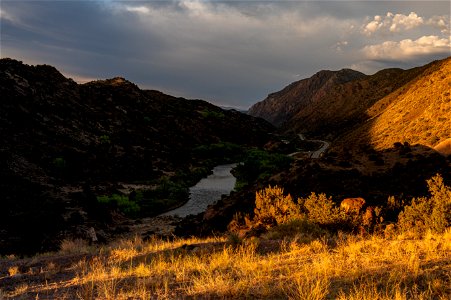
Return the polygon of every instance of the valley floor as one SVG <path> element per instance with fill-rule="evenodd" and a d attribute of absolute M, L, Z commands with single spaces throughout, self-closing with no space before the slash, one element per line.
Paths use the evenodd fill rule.
<path fill-rule="evenodd" d="M 288 240 L 273 240 L 268 237 L 241 239 L 230 237 L 222 237 L 202 239 L 181 239 L 170 241 L 156 239 L 145 242 L 138 238 L 122 240 L 104 247 L 90 246 L 79 240 L 63 242 L 60 252 L 39 255 L 31 258 L 4 257 L 0 259 L 0 299 L 451 299 L 451 232 L 449 228 L 444 234 L 426 234 L 422 239 L 414 239 L 404 235 L 382 237 L 377 235 L 365 237 L 343 234 L 310 240 L 307 236 L 298 235 Z"/>

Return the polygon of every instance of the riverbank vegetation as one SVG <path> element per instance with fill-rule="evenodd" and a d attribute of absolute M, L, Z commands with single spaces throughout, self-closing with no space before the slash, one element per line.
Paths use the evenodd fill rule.
<path fill-rule="evenodd" d="M 384 210 L 400 212 L 396 222 L 382 222 L 371 231 L 355 232 L 330 226 L 352 220 L 359 220 L 360 215 L 350 218 L 326 196 L 312 194 L 309 198 L 295 201 L 279 187 L 269 187 L 257 193 L 255 216 L 248 220 L 248 226 L 259 223 L 265 226 L 260 234 L 239 236 L 235 231 L 220 237 L 162 240 L 155 237 L 145 242 L 140 238 L 121 240 L 102 246 L 91 246 L 80 240 L 63 240 L 60 252 L 22 259 L 11 256 L 0 259 L 0 295 L 5 298 L 24 299 L 48 298 L 71 299 L 239 299 L 247 298 L 269 299 L 448 299 L 451 295 L 451 218 L 451 190 L 438 175 L 428 181 L 430 196 L 403 202 L 390 198 Z M 324 214 L 317 214 L 322 209 Z"/>
<path fill-rule="evenodd" d="M 179 170 L 172 174 L 145 183 L 141 189 L 134 190 L 130 193 L 113 192 L 109 194 L 97 196 L 98 210 L 117 210 L 128 217 L 134 218 L 154 216 L 175 208 L 188 201 L 189 195 L 189 188 L 201 179 L 209 174 L 214 167 L 221 164 L 240 162 L 233 172 L 237 180 L 235 190 L 239 190 L 259 180 L 264 180 L 290 165 L 292 158 L 285 155 L 256 148 L 247 148 L 236 144 L 225 142 L 220 142 L 211 144 L 198 146 L 192 152 L 195 161 L 202 162 L 195 166 Z"/>
<path fill-rule="evenodd" d="M 239 191 L 246 186 L 255 182 L 256 181 L 264 180 L 284 169 L 289 167 L 292 160 L 292 158 L 286 155 L 253 148 L 246 151 L 245 154 L 240 163 L 232 172 L 236 179 L 235 190 Z"/>
<path fill-rule="evenodd" d="M 212 171 L 207 167 L 198 167 L 191 169 L 177 172 L 171 176 L 163 176 L 144 185 L 141 185 L 141 189 L 135 189 L 128 193 L 113 193 L 109 195 L 101 195 L 96 197 L 98 205 L 97 210 L 117 210 L 128 217 L 134 218 L 154 216 L 175 208 L 188 201 L 189 197 L 189 188 L 202 178 L 208 175 Z"/>

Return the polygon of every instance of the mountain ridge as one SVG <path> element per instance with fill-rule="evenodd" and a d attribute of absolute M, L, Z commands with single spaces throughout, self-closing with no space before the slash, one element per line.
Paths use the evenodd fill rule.
<path fill-rule="evenodd" d="M 333 71 L 325 70 L 317 72 L 316 74 L 309 78 L 294 82 L 290 84 L 280 91 L 269 94 L 266 99 L 251 106 L 248 112 L 251 115 L 263 118 L 277 126 L 281 125 L 296 114 L 299 111 L 315 102 L 322 94 L 326 93 L 329 88 L 336 83 L 344 83 L 350 81 L 365 75 L 359 72 L 348 69 L 343 69 L 339 71 Z"/>
<path fill-rule="evenodd" d="M 323 138 L 334 139 L 361 126 L 391 105 L 391 101 L 399 91 L 406 89 L 427 72 L 442 64 L 449 66 L 451 59 L 438 60 L 423 66 L 405 70 L 397 68 L 392 68 L 381 70 L 372 75 L 364 75 L 344 82 L 334 81 L 328 81 L 329 85 L 324 82 L 317 89 L 309 89 L 306 85 L 300 86 L 299 82 L 312 82 L 320 72 L 309 78 L 292 83 L 280 91 L 272 94 L 264 100 L 255 104 L 249 111 L 250 115 L 262 117 L 280 127 L 282 131 L 300 133 Z M 290 114 L 286 115 L 286 107 L 296 107 Z M 298 88 L 297 94 L 292 92 L 293 86 Z M 300 99 L 296 96 L 304 94 L 305 98 Z M 439 87 L 445 93 L 446 86 Z M 443 75 L 448 81 L 450 76 Z M 434 85 L 431 81 L 430 85 L 432 90 Z M 300 102 L 306 103 L 302 106 L 298 105 Z"/>

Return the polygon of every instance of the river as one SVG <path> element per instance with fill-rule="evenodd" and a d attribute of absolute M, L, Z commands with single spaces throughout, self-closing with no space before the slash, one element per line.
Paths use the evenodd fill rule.
<path fill-rule="evenodd" d="M 174 216 L 185 217 L 191 214 L 197 214 L 205 211 L 209 205 L 210 205 L 221 199 L 221 195 L 227 195 L 234 189 L 236 178 L 231 174 L 231 170 L 238 164 L 234 164 L 220 165 L 215 167 L 212 171 L 214 173 L 202 179 L 194 186 L 190 188 L 189 192 L 190 194 L 188 202 L 182 206 L 166 213 L 162 216 Z"/>

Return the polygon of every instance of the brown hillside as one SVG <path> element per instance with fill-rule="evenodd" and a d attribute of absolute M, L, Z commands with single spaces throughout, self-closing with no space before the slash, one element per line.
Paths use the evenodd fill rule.
<path fill-rule="evenodd" d="M 420 73 L 422 69 L 417 68 L 405 71 L 400 69 L 388 69 L 380 71 L 373 75 L 362 77 L 356 80 L 343 83 L 339 83 L 331 87 L 326 93 L 315 95 L 314 105 L 307 106 L 290 119 L 284 127 L 285 130 L 293 130 L 311 135 L 324 136 L 334 136 L 364 121 L 367 117 L 365 111 L 370 107 L 388 94 L 402 86 Z"/>
<path fill-rule="evenodd" d="M 275 125 L 279 126 L 290 120 L 294 116 L 308 107 L 315 106 L 318 101 L 333 91 L 336 86 L 366 76 L 362 73 L 348 69 L 344 69 L 339 71 L 321 71 L 309 78 L 294 82 L 278 92 L 270 94 L 266 99 L 253 105 L 249 110 L 250 115 L 263 118 Z"/>
<path fill-rule="evenodd" d="M 411 144 L 421 144 L 429 147 L 433 147 L 451 137 L 451 99 L 450 95 L 451 83 L 451 57 L 444 60 L 434 62 L 422 68 L 422 72 L 407 84 L 388 95 L 369 108 L 366 112 L 370 119 L 356 130 L 346 135 L 338 144 L 349 144 L 352 140 L 353 144 L 369 144 L 377 150 L 391 148 L 395 142 L 407 142 Z"/>
<path fill-rule="evenodd" d="M 338 71 L 321 71 L 310 78 L 295 82 L 278 92 L 269 95 L 265 100 L 255 104 L 249 109 L 249 114 L 266 119 L 276 125 L 281 126 L 283 131 L 308 134 L 308 136 L 333 137 L 347 131 L 357 125 L 361 124 L 368 119 L 367 110 L 382 99 L 406 84 L 423 72 L 425 67 L 406 70 L 392 68 L 380 71 L 375 74 L 368 76 L 356 71 L 345 69 Z M 389 99 L 377 106 L 376 111 L 384 109 L 390 103 Z"/>

